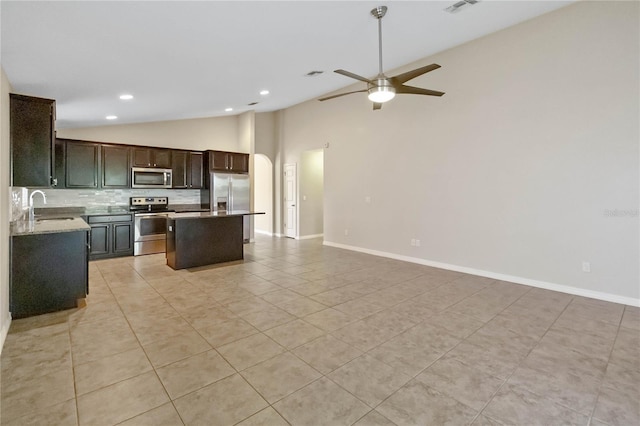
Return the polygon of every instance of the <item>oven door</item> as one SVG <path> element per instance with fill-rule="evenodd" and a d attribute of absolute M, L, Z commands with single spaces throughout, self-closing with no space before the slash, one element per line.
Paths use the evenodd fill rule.
<path fill-rule="evenodd" d="M 134 223 L 134 255 L 138 255 L 156 253 L 162 253 L 166 251 L 166 235 L 167 213 L 136 213 Z"/>

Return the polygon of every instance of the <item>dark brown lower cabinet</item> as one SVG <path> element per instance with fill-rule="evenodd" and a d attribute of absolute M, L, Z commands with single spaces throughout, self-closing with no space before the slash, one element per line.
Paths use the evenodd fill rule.
<path fill-rule="evenodd" d="M 117 215 L 111 215 L 89 216 L 86 219 L 91 228 L 90 247 L 90 258 L 91 260 L 133 255 L 133 247 L 134 228 L 133 219 L 131 214 L 119 214 Z"/>
<path fill-rule="evenodd" d="M 76 307 L 79 299 L 85 298 L 88 293 L 88 231 L 63 232 L 15 236 L 11 237 L 10 312 L 14 319 L 47 313 Z"/>

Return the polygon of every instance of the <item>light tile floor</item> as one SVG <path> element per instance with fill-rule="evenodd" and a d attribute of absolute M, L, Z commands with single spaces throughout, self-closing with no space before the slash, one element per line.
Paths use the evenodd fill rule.
<path fill-rule="evenodd" d="M 6 425 L 297 425 L 482 425 L 523 424 L 636 425 L 640 423 L 640 309 L 321 246 L 321 240 L 299 241 L 258 236 L 257 243 L 245 246 L 245 261 L 222 266 L 175 271 L 165 265 L 163 254 L 91 262 L 87 307 L 14 321 L 1 354 L 1 424 Z"/>

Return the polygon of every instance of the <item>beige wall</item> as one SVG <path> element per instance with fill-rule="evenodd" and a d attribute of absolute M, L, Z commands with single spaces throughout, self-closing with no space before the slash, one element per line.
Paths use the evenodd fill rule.
<path fill-rule="evenodd" d="M 249 152 L 248 147 L 241 143 L 239 136 L 239 129 L 238 116 L 230 116 L 226 117 L 204 118 L 145 123 L 71 129 L 58 129 L 57 137 L 96 141 L 164 147 L 180 149 L 180 148 L 196 150 L 221 150 L 239 152 Z"/>
<path fill-rule="evenodd" d="M 581 2 L 411 64 L 394 73 L 435 62 L 443 68 L 411 81 L 413 85 L 446 91 L 443 98 L 401 95 L 376 112 L 364 96 L 353 95 L 326 102 L 309 101 L 284 111 L 281 132 L 284 162 L 299 162 L 303 151 L 330 145 L 325 151 L 325 243 L 550 288 L 640 305 L 639 244 L 639 14 L 639 2 Z M 582 272 L 582 261 L 591 262 L 591 273 Z M 420 247 L 410 246 L 411 239 L 420 239 Z"/>
<path fill-rule="evenodd" d="M 277 149 L 277 137 L 276 133 L 277 125 L 277 113 L 273 112 L 269 112 L 265 113 L 255 113 L 255 141 L 256 153 L 263 154 L 267 156 L 272 162 L 275 158 Z"/>
<path fill-rule="evenodd" d="M 255 231 L 261 233 L 273 235 L 273 167 L 271 162 L 267 156 L 263 154 L 257 154 L 254 158 L 254 210 L 266 213 L 263 215 L 256 215 L 254 218 Z"/>
<path fill-rule="evenodd" d="M 13 90 L 2 67 L 0 69 L 0 353 L 9 328 L 11 321 L 9 310 L 9 223 L 9 207 L 10 165 L 10 144 L 9 121 L 9 93 Z"/>

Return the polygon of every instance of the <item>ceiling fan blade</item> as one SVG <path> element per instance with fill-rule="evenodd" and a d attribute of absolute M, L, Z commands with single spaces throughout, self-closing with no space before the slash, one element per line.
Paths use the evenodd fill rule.
<path fill-rule="evenodd" d="M 370 80 L 366 78 L 342 69 L 339 69 L 334 71 L 334 72 L 354 79 L 362 81 L 367 83 L 374 84 L 373 81 Z"/>
<path fill-rule="evenodd" d="M 382 103 L 375 103 L 374 101 L 373 106 L 373 110 L 380 110 L 382 107 Z"/>
<path fill-rule="evenodd" d="M 441 67 L 440 65 L 436 64 L 429 65 L 406 72 L 390 78 L 390 79 L 394 85 L 404 83 L 412 79 Z"/>
<path fill-rule="evenodd" d="M 420 88 L 411 86 L 401 85 L 395 88 L 397 94 L 416 94 L 420 95 L 441 96 L 446 93 L 443 92 Z"/>
<path fill-rule="evenodd" d="M 368 89 L 364 89 L 362 90 L 352 91 L 326 97 L 317 99 L 320 101 L 323 101 L 339 97 L 355 93 L 366 92 L 367 90 Z"/>

